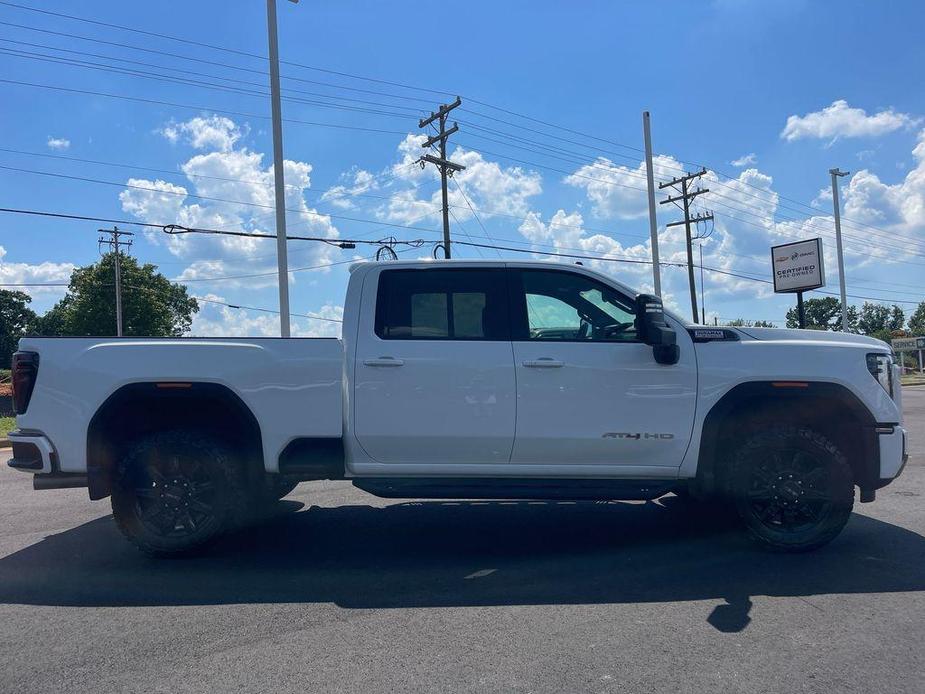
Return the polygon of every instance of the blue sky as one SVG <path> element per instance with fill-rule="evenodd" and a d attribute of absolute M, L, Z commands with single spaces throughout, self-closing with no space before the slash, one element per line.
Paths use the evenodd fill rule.
<path fill-rule="evenodd" d="M 704 265 L 734 274 L 704 273 L 707 317 L 782 320 L 793 298 L 771 294 L 766 284 L 734 276 L 770 278 L 768 247 L 821 235 L 827 252 L 827 291 L 838 291 L 828 170 L 836 166 L 853 174 L 842 180 L 849 295 L 899 302 L 910 311 L 923 296 L 925 208 L 925 46 L 919 37 L 925 11 L 922 3 L 804 2 L 621 3 L 479 2 L 443 4 L 305 1 L 279 5 L 283 87 L 290 234 L 436 240 L 440 226 L 436 174 L 412 165 L 421 152 L 416 117 L 459 93 L 464 98 L 450 152 L 469 168 L 451 186 L 453 237 L 522 248 L 643 260 L 650 257 L 641 153 L 641 111 L 651 110 L 659 180 L 703 164 L 710 170 L 700 204 L 717 215 L 713 235 L 703 242 Z M 265 69 L 266 44 L 264 2 L 65 3 L 22 0 L 18 7 L 0 2 L 0 168 L 0 205 L 129 220 L 273 233 L 272 154 Z M 273 240 L 167 236 L 138 228 L 132 254 L 189 283 L 192 294 L 228 303 L 275 309 L 277 298 L 273 276 L 210 280 L 275 270 Z M 0 283 L 45 283 L 66 280 L 71 267 L 97 259 L 97 223 L 0 215 Z M 292 311 L 335 319 L 340 316 L 346 264 L 292 273 Z M 274 314 L 229 308 L 205 303 L 193 330 L 198 334 L 276 334 Z M 372 253 L 292 241 L 290 267 L 327 265 Z M 659 206 L 662 260 L 684 260 L 680 228 L 665 229 L 677 211 Z M 668 266 L 661 271 L 667 302 L 688 314 L 686 273 Z M 651 289 L 651 269 L 644 264 L 593 263 L 639 289 Z M 336 333 L 337 322 L 295 318 L 293 331 L 302 335 Z M 28 287 L 39 313 L 61 297 L 61 288 Z M 119 25 L 185 39 L 175 41 L 91 22 Z M 92 22 L 26 10 L 22 6 L 71 15 Z M 478 257 L 478 251 L 459 247 L 455 257 Z M 404 257 L 430 254 L 429 245 Z"/>

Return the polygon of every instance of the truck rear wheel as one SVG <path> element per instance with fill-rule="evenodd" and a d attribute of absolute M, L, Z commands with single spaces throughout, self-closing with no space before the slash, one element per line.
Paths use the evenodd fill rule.
<path fill-rule="evenodd" d="M 112 486 L 112 507 L 115 520 L 122 533 L 141 550 L 154 555 L 177 555 L 189 553 L 202 547 L 228 527 L 241 507 L 242 472 L 221 442 L 196 431 L 176 430 L 152 434 L 137 441 L 118 464 Z"/>
<path fill-rule="evenodd" d="M 796 552 L 813 550 L 829 542 L 839 534 L 850 516 L 854 498 L 853 474 L 844 455 L 829 439 L 814 431 L 793 426 L 779 428 L 755 434 L 738 450 L 733 463 L 732 490 L 737 510 L 753 539 L 761 546 L 776 551 Z"/>

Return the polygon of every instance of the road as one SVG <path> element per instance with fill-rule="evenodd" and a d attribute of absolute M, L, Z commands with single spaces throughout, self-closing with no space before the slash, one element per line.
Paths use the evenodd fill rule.
<path fill-rule="evenodd" d="M 905 391 L 912 458 L 902 478 L 879 493 L 877 503 L 860 505 L 842 535 L 824 549 L 808 555 L 769 555 L 752 548 L 723 516 L 696 514 L 669 497 L 657 503 L 396 503 L 372 498 L 341 482 L 301 484 L 276 518 L 227 538 L 201 559 L 157 561 L 140 555 L 117 535 L 106 502 L 89 503 L 84 490 L 32 493 L 28 476 L 0 469 L 0 692 L 275 692 L 338 691 L 567 692 L 589 691 L 774 692 L 922 692 L 925 664 L 925 387 Z"/>

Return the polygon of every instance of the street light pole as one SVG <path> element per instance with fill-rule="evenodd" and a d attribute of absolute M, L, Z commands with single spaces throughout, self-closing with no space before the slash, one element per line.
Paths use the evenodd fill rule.
<path fill-rule="evenodd" d="M 643 121 L 645 152 L 647 184 L 648 207 L 649 217 L 651 250 L 653 269 L 654 292 L 657 296 L 661 296 L 660 269 L 655 194 L 654 175 L 649 111 L 643 111 Z"/>
<path fill-rule="evenodd" d="M 830 170 L 832 185 L 837 254 L 839 273 L 841 308 L 842 323 L 841 328 L 842 332 L 847 332 L 848 328 L 848 318 L 847 307 L 846 286 L 840 218 L 840 212 L 838 186 L 838 177 L 847 176 L 851 172 L 842 172 L 837 167 Z"/>
<path fill-rule="evenodd" d="M 279 294 L 280 328 L 281 336 L 285 338 L 290 337 L 290 320 L 285 192 L 282 139 L 279 64 L 276 9 L 276 0 L 267 0 L 267 27 L 268 33 L 273 142 L 274 156 L 274 176 Z"/>

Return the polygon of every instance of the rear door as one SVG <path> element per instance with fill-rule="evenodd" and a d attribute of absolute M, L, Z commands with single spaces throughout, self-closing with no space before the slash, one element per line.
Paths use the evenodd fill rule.
<path fill-rule="evenodd" d="M 424 269 L 387 269 L 380 271 L 377 284 L 364 290 L 363 305 L 371 307 L 375 291 L 375 318 L 361 321 L 355 365 L 354 398 L 355 436 L 368 456 L 382 463 L 461 464 L 508 463 L 513 445 L 516 395 L 504 268 L 464 267 Z"/>
<path fill-rule="evenodd" d="M 511 269 L 512 334 L 518 390 L 517 431 L 512 464 L 599 465 L 646 468 L 679 467 L 690 440 L 696 401 L 696 361 L 686 330 L 678 330 L 681 359 L 676 365 L 656 364 L 651 348 L 636 339 L 634 299 L 593 277 L 573 270 Z"/>

